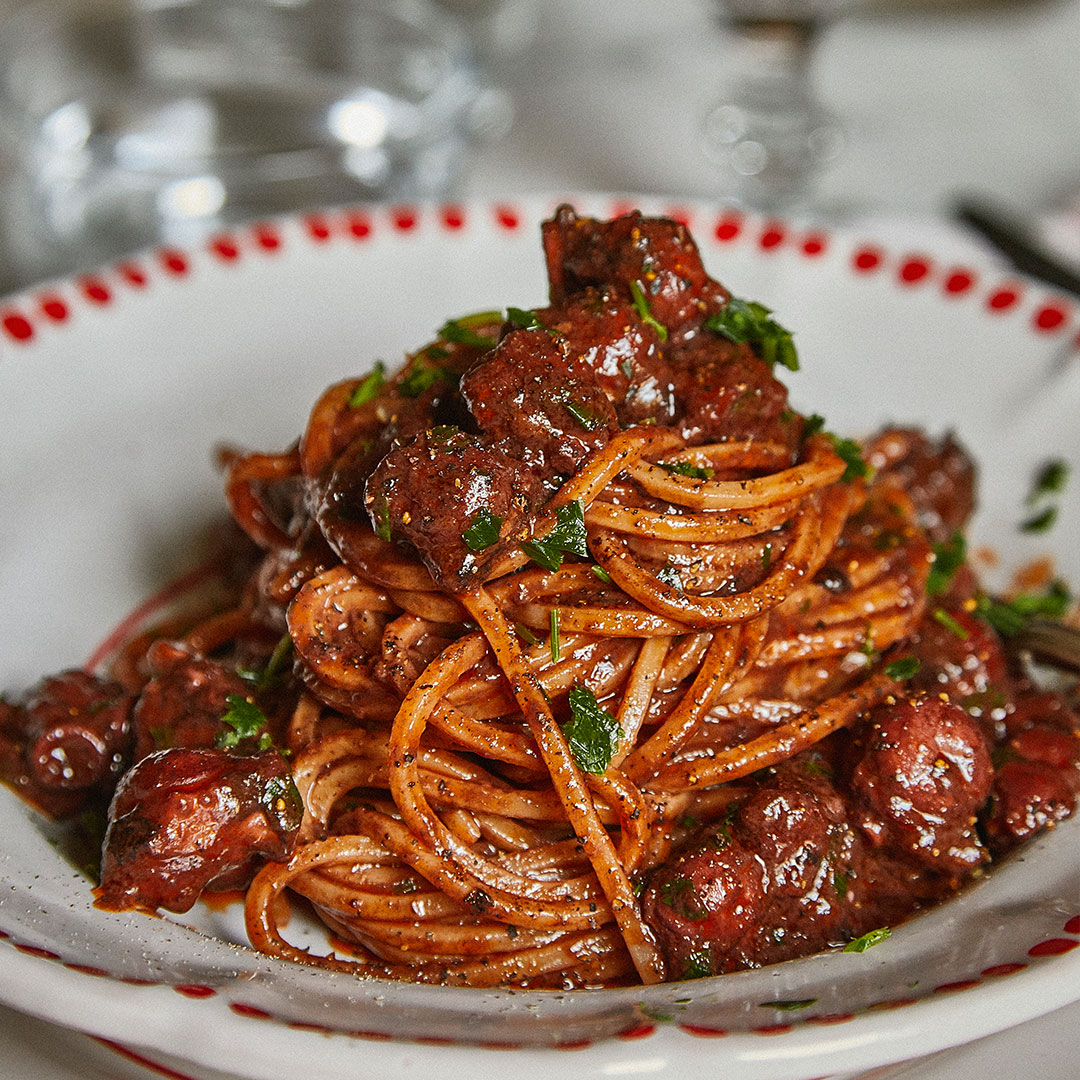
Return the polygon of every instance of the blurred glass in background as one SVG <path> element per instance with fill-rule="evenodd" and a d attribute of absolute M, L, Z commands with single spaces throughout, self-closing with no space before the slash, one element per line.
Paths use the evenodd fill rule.
<path fill-rule="evenodd" d="M 502 134 L 509 124 L 510 103 L 479 68 L 468 36 L 452 13 L 424 0 L 50 0 L 21 8 L 0 29 L 0 112 L 9 177 L 3 205 L 9 275 L 23 281 L 88 266 L 151 242 L 189 243 L 219 227 L 281 212 L 367 201 L 453 197 L 478 141 Z"/>

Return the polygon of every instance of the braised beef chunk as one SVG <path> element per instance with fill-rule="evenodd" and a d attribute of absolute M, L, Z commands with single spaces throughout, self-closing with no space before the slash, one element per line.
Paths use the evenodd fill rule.
<path fill-rule="evenodd" d="M 642 896 L 642 912 L 656 935 L 672 979 L 717 974 L 778 962 L 845 942 L 910 913 L 924 893 L 911 871 L 883 856 L 867 862 L 867 846 L 850 821 L 847 803 L 828 777 L 819 774 L 820 762 L 797 758 L 765 778 L 745 803 L 733 805 L 723 826 L 705 837 L 704 841 L 657 870 Z"/>
<path fill-rule="evenodd" d="M 226 730 L 221 719 L 230 709 L 229 696 L 247 697 L 251 689 L 236 673 L 213 660 L 194 655 L 184 647 L 163 641 L 155 644 L 147 655 L 154 675 L 140 694 L 133 716 L 136 762 L 156 750 L 177 747 L 197 748 L 213 746 L 217 736 Z"/>
<path fill-rule="evenodd" d="M 24 797 L 52 816 L 62 818 L 78 813 L 94 795 L 106 795 L 130 759 L 132 697 L 117 684 L 74 669 L 42 680 L 21 705 L 0 702 L 0 777 L 13 785 Z"/>
<path fill-rule="evenodd" d="M 560 305 L 592 286 L 616 288 L 625 301 L 637 300 L 673 339 L 695 330 L 729 299 L 729 294 L 706 274 L 696 245 L 686 228 L 671 219 L 647 218 L 636 212 L 607 221 L 578 217 L 570 207 L 564 205 L 541 227 L 553 305 Z"/>
<path fill-rule="evenodd" d="M 1056 694 L 1033 694 L 1021 700 L 1006 720 L 1009 736 L 994 752 L 996 767 L 991 795 L 982 823 L 987 843 L 995 855 L 1005 853 L 1030 836 L 1071 815 L 1080 791 L 1080 720 Z"/>
<path fill-rule="evenodd" d="M 933 543 L 945 543 L 967 522 L 975 506 L 976 471 L 972 459 L 950 433 L 936 442 L 917 429 L 895 428 L 883 431 L 864 447 L 864 458 L 877 472 L 876 483 L 895 486 L 908 493 L 918 511 L 920 523 Z"/>
<path fill-rule="evenodd" d="M 507 335 L 492 353 L 466 374 L 461 385 L 462 395 L 482 434 L 511 460 L 547 482 L 572 474 L 587 454 L 603 445 L 617 428 L 616 412 L 592 371 L 569 351 L 564 340 L 540 329 L 514 331 Z"/>
<path fill-rule="evenodd" d="M 659 334 L 652 324 L 643 322 L 632 305 L 614 296 L 610 291 L 590 289 L 563 305 L 536 312 L 540 322 L 562 338 L 569 355 L 575 357 L 588 368 L 614 407 L 620 424 L 625 427 L 647 422 L 670 424 L 677 414 L 672 371 L 664 356 Z"/>
<path fill-rule="evenodd" d="M 101 884 L 95 891 L 97 906 L 111 910 L 164 908 L 176 912 L 188 911 L 202 891 L 244 887 L 265 860 L 283 861 L 291 855 L 303 810 L 286 761 L 273 749 L 253 756 L 239 756 L 217 749 L 170 749 L 153 753 L 138 763 L 124 776 L 113 799 L 103 854 Z"/>
<path fill-rule="evenodd" d="M 1015 691 L 1001 640 L 989 624 L 960 607 L 942 605 L 934 607 L 920 623 L 917 638 L 912 644 L 912 652 L 919 658 L 921 667 L 908 685 L 935 694 L 945 693 L 951 702 L 981 719 L 985 734 L 992 739 L 999 736 L 996 726 L 1003 716 L 1002 708 L 1013 699 Z"/>
<path fill-rule="evenodd" d="M 859 729 L 855 743 L 860 755 L 850 778 L 858 825 L 872 846 L 885 847 L 942 874 L 962 876 L 989 857 L 975 830 L 976 817 L 991 791 L 991 762 L 985 739 L 975 720 L 960 708 L 936 697 L 916 697 L 879 705 Z"/>
<path fill-rule="evenodd" d="M 438 584 L 454 592 L 469 586 L 502 549 L 502 542 L 517 536 L 538 496 L 539 483 L 530 473 L 519 470 L 510 458 L 478 437 L 454 430 L 432 429 L 387 454 L 367 481 L 365 499 L 373 526 L 382 537 L 413 544 Z"/>
<path fill-rule="evenodd" d="M 795 448 L 802 426 L 789 422 L 787 389 L 748 345 L 737 345 L 721 339 L 694 342 L 672 354 L 677 399 L 682 403 L 682 413 L 677 426 L 685 439 L 693 444 L 751 439 L 778 442 Z"/>

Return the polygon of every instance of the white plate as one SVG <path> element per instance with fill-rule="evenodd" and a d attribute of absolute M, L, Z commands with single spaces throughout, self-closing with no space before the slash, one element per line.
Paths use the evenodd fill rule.
<path fill-rule="evenodd" d="M 748 1079 L 807 1077 L 898 1061 L 1003 1029 L 1080 997 L 1080 829 L 1070 824 L 1047 836 L 956 901 L 907 924 L 867 954 L 833 954 L 726 977 L 666 987 L 569 994 L 471 991 L 364 981 L 272 961 L 246 949 L 229 914 L 167 920 L 93 910 L 87 884 L 47 842 L 39 820 L 6 791 L 0 791 L 0 1000 L 18 1009 L 109 1038 L 259 1080 L 298 1070 L 312 1080 L 421 1071 L 433 1080 L 457 1078 L 479 1068 L 512 1069 L 524 1080 L 570 1068 L 583 1079 L 632 1075 L 702 1077 L 726 1070 Z M 0 590 L 7 627 L 0 662 L 0 686 L 15 692 L 47 672 L 83 662 L 104 633 L 152 591 L 191 566 L 201 529 L 223 505 L 210 449 L 222 440 L 277 450 L 294 439 L 322 387 L 423 342 L 446 317 L 499 306 L 538 306 L 546 297 L 537 225 L 555 199 L 498 205 L 371 211 L 283 221 L 235 233 L 199 251 L 149 252 L 121 266 L 0 301 L 0 491 Z M 887 421 L 915 421 L 936 432 L 954 427 L 982 462 L 982 498 L 973 543 L 999 552 L 999 574 L 1053 550 L 1064 575 L 1080 582 L 1080 550 L 1062 542 L 1080 529 L 1080 503 L 1069 497 L 1053 532 L 1033 537 L 1017 533 L 1031 477 L 1047 456 L 1064 456 L 1080 471 L 1076 306 L 984 265 L 957 266 L 933 253 L 895 251 L 864 236 L 813 232 L 696 206 L 682 206 L 713 274 L 740 296 L 761 300 L 795 333 L 804 369 L 789 379 L 794 406 L 825 415 L 832 430 L 860 435 Z M 581 210 L 604 215 L 619 208 L 606 197 L 576 199 Z M 769 1004 L 814 1000 L 796 1012 Z"/>

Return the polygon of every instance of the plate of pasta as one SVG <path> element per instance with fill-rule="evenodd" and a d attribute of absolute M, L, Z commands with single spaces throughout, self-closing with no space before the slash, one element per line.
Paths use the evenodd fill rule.
<path fill-rule="evenodd" d="M 0 396 L 8 403 L 0 456 L 6 501 L 0 588 L 10 620 L 0 665 L 0 953 L 0 998 L 9 1006 L 122 1043 L 258 1080 L 295 1066 L 327 1080 L 376 1069 L 451 1077 L 488 1063 L 538 1077 L 563 1061 L 585 1076 L 730 1070 L 776 1080 L 871 1068 L 983 1036 L 1078 999 L 1080 848 L 1072 815 L 1080 788 L 1080 731 L 1075 694 L 1079 510 L 1068 483 L 1080 455 L 1073 417 L 1080 394 L 1076 304 L 974 258 L 895 249 L 877 238 L 768 220 L 705 205 L 586 196 L 314 212 L 219 234 L 197 249 L 162 248 L 0 302 Z"/>

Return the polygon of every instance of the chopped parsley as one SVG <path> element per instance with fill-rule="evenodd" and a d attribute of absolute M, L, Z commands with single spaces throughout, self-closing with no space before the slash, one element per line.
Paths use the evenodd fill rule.
<path fill-rule="evenodd" d="M 962 625 L 948 612 L 942 608 L 936 608 L 932 613 L 932 618 L 960 640 L 966 640 L 969 636 L 968 630 Z"/>
<path fill-rule="evenodd" d="M 439 339 L 454 344 L 464 345 L 487 349 L 493 348 L 497 343 L 497 338 L 478 333 L 474 327 L 481 326 L 488 326 L 502 321 L 502 313 L 498 311 L 489 311 L 449 320 L 438 331 Z"/>
<path fill-rule="evenodd" d="M 861 447 L 853 440 L 840 437 L 831 433 L 826 433 L 831 442 L 836 453 L 846 465 L 845 471 L 839 479 L 844 483 L 850 483 L 857 479 L 869 478 L 872 472 L 871 468 L 862 456 Z"/>
<path fill-rule="evenodd" d="M 559 625 L 560 621 L 560 612 L 557 607 L 553 607 L 549 613 L 549 640 L 550 652 L 552 663 L 556 663 L 560 660 L 561 654 L 561 645 Z"/>
<path fill-rule="evenodd" d="M 802 439 L 805 440 L 825 429 L 825 418 L 818 413 L 814 413 L 805 418 L 802 434 Z"/>
<path fill-rule="evenodd" d="M 975 613 L 990 623 L 999 634 L 1005 637 L 1017 636 L 1025 629 L 1029 620 L 1036 617 L 1059 618 L 1065 614 L 1073 600 L 1063 583 L 1055 580 L 1044 593 L 1021 593 L 1008 600 L 1003 600 L 984 595 L 980 596 L 976 602 Z"/>
<path fill-rule="evenodd" d="M 755 301 L 748 301 L 732 297 L 723 309 L 705 321 L 706 328 L 737 344 L 749 344 L 765 363 L 771 368 L 778 363 L 789 370 L 796 372 L 799 368 L 798 358 L 791 333 L 769 317 L 772 310 Z"/>
<path fill-rule="evenodd" d="M 686 461 L 679 461 L 671 463 L 659 463 L 660 467 L 671 473 L 701 480 L 710 480 L 714 475 L 714 470 L 707 466 L 698 466 Z"/>
<path fill-rule="evenodd" d="M 583 771 L 594 774 L 601 774 L 606 771 L 618 746 L 621 729 L 617 720 L 612 714 L 600 707 L 594 694 L 588 687 L 576 683 L 571 688 L 568 696 L 571 718 L 563 727 L 563 732 L 575 761 Z"/>
<path fill-rule="evenodd" d="M 291 635 L 286 633 L 279 640 L 265 666 L 261 671 L 253 669 L 237 667 L 237 674 L 247 682 L 251 684 L 258 690 L 266 689 L 277 681 L 292 651 L 293 643 Z"/>
<path fill-rule="evenodd" d="M 838 871 L 833 876 L 833 886 L 838 896 L 842 899 L 846 899 L 849 890 L 850 878 L 846 872 Z"/>
<path fill-rule="evenodd" d="M 384 497 L 378 499 L 372 510 L 374 528 L 375 534 L 388 543 L 391 539 L 391 529 L 389 505 L 388 501 Z"/>
<path fill-rule="evenodd" d="M 661 342 L 666 342 L 668 335 L 667 328 L 652 315 L 644 290 L 640 282 L 636 279 L 630 281 L 630 289 L 634 305 L 640 317 L 645 324 L 651 326 L 656 332 Z"/>
<path fill-rule="evenodd" d="M 689 980 L 712 976 L 711 957 L 707 949 L 693 950 L 687 958 L 682 978 Z"/>
<path fill-rule="evenodd" d="M 531 560 L 547 570 L 554 571 L 562 565 L 564 554 L 573 554 L 583 558 L 588 558 L 583 504 L 578 499 L 558 507 L 556 514 L 556 524 L 546 536 L 522 542 L 520 548 Z"/>
<path fill-rule="evenodd" d="M 521 623 L 515 623 L 514 628 L 516 635 L 527 644 L 531 646 L 536 646 L 539 642 L 539 640 L 529 627 Z"/>
<path fill-rule="evenodd" d="M 533 329 L 550 330 L 547 326 L 541 322 L 535 311 L 513 307 L 507 307 L 507 321 L 523 329 Z"/>
<path fill-rule="evenodd" d="M 403 396 L 414 399 L 435 384 L 441 381 L 450 381 L 456 377 L 452 371 L 446 368 L 428 363 L 423 354 L 418 354 L 414 360 L 409 372 L 398 386 L 398 390 Z"/>
<path fill-rule="evenodd" d="M 934 560 L 927 579 L 926 588 L 928 595 L 937 596 L 944 594 L 948 589 L 955 574 L 966 560 L 966 541 L 962 533 L 956 531 L 947 541 L 933 544 Z"/>
<path fill-rule="evenodd" d="M 586 431 L 593 431 L 601 425 L 603 420 L 598 411 L 588 404 L 569 399 L 563 402 L 565 408 Z"/>
<path fill-rule="evenodd" d="M 462 538 L 469 550 L 473 552 L 483 551 L 497 542 L 499 538 L 499 532 L 503 522 L 503 518 L 494 514 L 486 507 L 481 507 L 474 516 L 469 526 L 462 534 Z"/>
<path fill-rule="evenodd" d="M 1034 479 L 1027 501 L 1030 506 L 1039 502 L 1043 497 L 1063 491 L 1067 481 L 1069 473 L 1068 463 L 1061 459 L 1054 459 L 1043 464 Z"/>
<path fill-rule="evenodd" d="M 920 671 L 921 663 L 917 656 L 909 655 L 900 658 L 892 662 L 885 667 L 885 673 L 888 677 L 897 681 L 903 681 L 911 678 Z"/>
<path fill-rule="evenodd" d="M 258 706 L 240 695 L 233 694 L 226 697 L 226 703 L 229 707 L 227 712 L 221 717 L 221 722 L 233 730 L 222 731 L 215 740 L 215 746 L 219 749 L 234 749 L 243 740 L 258 737 L 258 750 L 268 749 L 272 744 L 271 736 L 266 729 L 268 722 L 266 717 Z"/>
<path fill-rule="evenodd" d="M 372 371 L 362 380 L 357 385 L 350 396 L 348 403 L 349 407 L 355 408 L 374 399 L 382 388 L 385 380 L 385 365 L 380 361 L 375 364 Z"/>
<path fill-rule="evenodd" d="M 869 931 L 847 943 L 842 951 L 852 953 L 862 953 L 884 941 L 891 936 L 891 930 L 888 926 Z"/>
<path fill-rule="evenodd" d="M 671 908 L 679 915 L 693 922 L 699 922 L 708 917 L 708 911 L 702 907 L 692 880 L 678 875 L 662 884 L 659 890 L 659 898 L 662 903 Z"/>
<path fill-rule="evenodd" d="M 1058 506 L 1051 505 L 1026 519 L 1019 525 L 1020 531 L 1032 533 L 1044 532 L 1050 529 L 1056 521 L 1058 514 Z"/>

